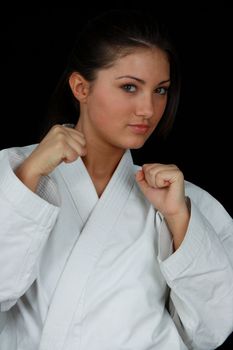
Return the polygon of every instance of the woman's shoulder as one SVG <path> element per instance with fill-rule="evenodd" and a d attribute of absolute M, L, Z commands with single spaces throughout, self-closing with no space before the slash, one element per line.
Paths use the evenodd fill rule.
<path fill-rule="evenodd" d="M 37 145 L 38 144 L 30 144 L 32 145 L 21 146 L 17 146 L 6 148 L 0 150 L 0 161 L 1 167 L 9 167 L 9 166 L 13 169 L 17 167 L 25 158 L 27 158 Z"/>
<path fill-rule="evenodd" d="M 1 153 L 3 151 L 8 152 L 14 154 L 21 154 L 27 156 L 32 152 L 37 145 L 38 144 L 29 144 L 31 145 L 19 146 L 14 146 L 6 148 L 2 150 L 1 149 Z"/>
<path fill-rule="evenodd" d="M 214 202 L 218 203 L 217 199 L 215 199 L 213 195 L 211 195 L 208 191 L 201 187 L 189 181 L 185 180 L 185 192 L 186 196 L 190 197 L 195 203 L 199 204 L 203 203 L 204 204 L 208 202 Z"/>
<path fill-rule="evenodd" d="M 14 146 L 6 148 L 0 150 L 0 158 L 1 158 L 7 155 L 12 158 L 18 158 L 22 159 L 27 157 L 34 149 L 37 145 L 38 144 L 29 144 L 31 145 L 19 146 Z"/>
<path fill-rule="evenodd" d="M 189 197 L 191 200 L 202 213 L 202 214 L 208 218 L 213 220 L 217 219 L 221 221 L 220 219 L 229 221 L 232 221 L 231 217 L 223 206 L 215 197 L 206 190 L 199 186 L 189 181 L 185 180 L 185 195 Z"/>

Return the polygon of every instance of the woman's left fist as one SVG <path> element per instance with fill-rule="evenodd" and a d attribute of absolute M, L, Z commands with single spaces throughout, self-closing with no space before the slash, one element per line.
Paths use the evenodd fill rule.
<path fill-rule="evenodd" d="M 184 189 L 184 178 L 183 174 L 177 166 L 172 164 L 171 165 L 167 165 L 155 163 L 156 164 L 146 164 L 142 166 L 142 170 L 139 170 L 136 174 L 136 180 L 138 184 L 145 196 L 157 210 L 158 210 L 163 214 L 165 218 L 171 216 L 179 214 L 186 207 L 186 203 Z"/>

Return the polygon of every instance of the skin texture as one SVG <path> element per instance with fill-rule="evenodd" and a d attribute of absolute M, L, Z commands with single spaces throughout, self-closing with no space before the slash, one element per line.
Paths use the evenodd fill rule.
<path fill-rule="evenodd" d="M 21 165 L 16 171 L 16 175 L 33 191 L 35 191 L 41 176 L 47 175 L 62 162 L 71 162 L 81 156 L 100 197 L 126 149 L 134 149 L 142 147 L 145 142 L 153 132 L 163 115 L 167 101 L 167 90 L 169 86 L 170 68 L 166 54 L 158 49 L 135 49 L 134 52 L 117 59 L 110 68 L 99 70 L 95 81 L 91 83 L 87 81 L 77 72 L 72 73 L 69 80 L 70 87 L 74 96 L 80 102 L 80 117 L 74 130 L 60 125 L 54 126 L 32 153 Z M 175 165 L 153 164 L 145 164 L 136 175 L 136 180 L 143 193 L 153 206 L 163 214 L 173 236 L 175 250 L 179 247 L 185 235 L 189 220 L 189 213 L 186 203 L 184 192 L 184 178 L 182 173 Z"/>

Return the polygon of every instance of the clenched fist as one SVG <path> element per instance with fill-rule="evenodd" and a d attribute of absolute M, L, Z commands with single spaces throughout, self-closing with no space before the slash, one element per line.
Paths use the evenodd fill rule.
<path fill-rule="evenodd" d="M 25 185 L 35 192 L 41 176 L 47 175 L 53 171 L 62 161 L 69 163 L 75 161 L 80 156 L 84 156 L 86 152 L 85 144 L 86 146 L 85 138 L 83 134 L 75 129 L 61 125 L 54 125 L 43 139 L 24 162 L 16 169 L 15 173 Z"/>

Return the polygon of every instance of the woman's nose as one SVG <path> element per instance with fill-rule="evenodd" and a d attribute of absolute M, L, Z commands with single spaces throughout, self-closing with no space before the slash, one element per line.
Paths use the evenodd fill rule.
<path fill-rule="evenodd" d="M 137 116 L 141 116 L 145 118 L 150 118 L 152 117 L 154 113 L 153 98 L 152 96 L 142 96 L 138 101 L 136 108 L 136 114 Z"/>

